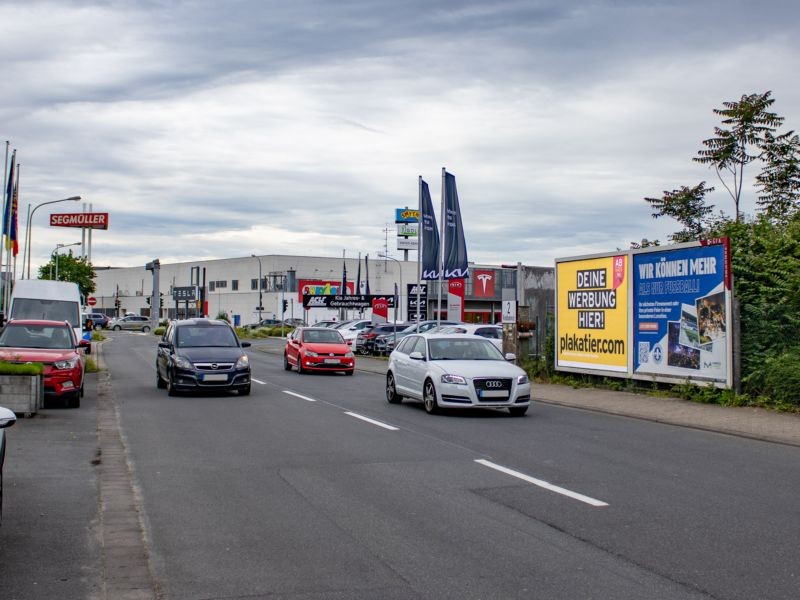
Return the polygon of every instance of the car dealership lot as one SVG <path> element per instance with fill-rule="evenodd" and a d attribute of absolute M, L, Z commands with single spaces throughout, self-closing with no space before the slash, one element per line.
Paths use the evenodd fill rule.
<path fill-rule="evenodd" d="M 384 394 L 385 375 L 359 371 L 352 377 L 324 373 L 303 377 L 283 370 L 281 355 L 250 350 L 254 382 L 251 397 L 211 394 L 170 398 L 153 386 L 156 337 L 122 334 L 112 334 L 101 350 L 111 378 L 96 399 L 117 409 L 145 536 L 155 587 L 171 598 L 284 595 L 353 598 L 531 598 L 611 597 L 616 598 L 791 598 L 796 588 L 789 570 L 796 543 L 790 524 L 796 516 L 794 493 L 799 484 L 798 448 L 535 403 L 525 418 L 482 409 L 426 415 L 420 402 L 389 405 Z M 97 455 L 95 394 L 90 388 L 81 411 L 44 411 L 46 418 L 23 420 L 7 432 L 16 451 L 7 457 L 5 520 L 0 532 L 0 573 L 16 598 L 89 597 L 104 554 L 97 542 L 107 521 L 97 520 L 97 485 L 106 457 Z M 49 435 L 55 436 L 54 448 L 37 453 Z M 49 543 L 45 560 L 29 560 Z M 35 595 L 37 581 L 52 594 Z M 39 471 L 54 480 L 37 481 Z M 69 446 L 70 430 L 79 442 Z"/>

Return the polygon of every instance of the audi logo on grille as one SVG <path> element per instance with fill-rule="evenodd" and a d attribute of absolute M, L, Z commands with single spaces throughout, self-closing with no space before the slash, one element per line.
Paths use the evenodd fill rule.
<path fill-rule="evenodd" d="M 502 388 L 503 386 L 503 382 L 498 380 L 491 380 L 485 382 L 485 387 L 488 388 Z"/>

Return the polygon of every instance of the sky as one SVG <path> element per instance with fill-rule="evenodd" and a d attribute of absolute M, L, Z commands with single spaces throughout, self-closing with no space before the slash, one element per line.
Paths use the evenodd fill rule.
<path fill-rule="evenodd" d="M 707 200 L 730 215 L 734 207 L 713 170 L 691 161 L 720 120 L 713 110 L 746 94 L 773 91 L 773 110 L 786 119 L 782 130 L 800 128 L 800 2 L 786 1 L 693 0 L 501 1 L 492 2 L 365 0 L 104 1 L 0 2 L 0 143 L 8 139 L 20 162 L 20 238 L 29 205 L 79 195 L 83 202 L 55 203 L 35 211 L 31 230 L 33 270 L 47 262 L 57 245 L 80 241 L 80 230 L 48 226 L 50 212 L 109 212 L 110 228 L 93 233 L 92 262 L 97 266 L 138 266 L 158 257 L 163 263 L 267 254 L 375 256 L 385 251 L 398 258 L 393 211 L 418 205 L 418 176 L 429 183 L 438 219 L 442 168 L 455 175 L 470 262 L 552 266 L 554 259 L 623 249 L 644 238 L 664 242 L 680 227 L 670 219 L 653 219 L 645 198 L 704 181 L 717 189 Z M 752 214 L 757 191 L 746 185 L 741 209 Z"/>

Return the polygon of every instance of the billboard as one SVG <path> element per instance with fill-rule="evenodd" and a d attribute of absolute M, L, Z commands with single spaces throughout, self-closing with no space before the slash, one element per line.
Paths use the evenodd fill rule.
<path fill-rule="evenodd" d="M 628 331 L 629 327 L 628 302 L 628 255 L 624 254 L 556 260 L 556 368 L 608 371 L 624 373 L 628 368 Z"/>
<path fill-rule="evenodd" d="M 633 379 L 669 382 L 702 381 L 721 387 L 733 387 L 733 300 L 729 239 L 720 238 L 661 247 L 653 247 L 601 255 L 556 259 L 556 305 L 555 360 L 557 369 L 601 375 L 611 372 Z"/>
<path fill-rule="evenodd" d="M 636 252 L 632 254 L 633 290 L 633 374 L 663 377 L 673 377 L 681 380 L 698 379 L 731 386 L 731 303 L 729 247 L 726 239 L 676 247 L 659 251 Z"/>
<path fill-rule="evenodd" d="M 298 301 L 302 303 L 304 295 L 345 295 L 355 293 L 355 283 L 351 281 L 346 281 L 346 290 L 342 290 L 342 281 L 326 280 L 322 280 L 298 279 Z"/>

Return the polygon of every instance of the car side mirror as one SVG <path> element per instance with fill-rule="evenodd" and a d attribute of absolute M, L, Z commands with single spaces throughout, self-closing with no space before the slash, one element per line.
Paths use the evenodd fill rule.
<path fill-rule="evenodd" d="M 0 429 L 9 427 L 14 425 L 16 421 L 16 416 L 13 411 L 3 407 L 0 407 Z"/>
<path fill-rule="evenodd" d="M 78 344 L 78 347 L 84 349 L 86 354 L 91 354 L 91 343 L 89 340 L 81 339 Z"/>
<path fill-rule="evenodd" d="M 513 353 L 506 353 L 505 356 L 505 360 L 511 362 L 517 361 L 516 360 L 517 356 Z"/>
<path fill-rule="evenodd" d="M 160 348 L 169 349 L 171 345 L 170 344 L 169 342 L 165 341 L 159 341 L 158 346 Z"/>
<path fill-rule="evenodd" d="M 246 348 L 251 346 L 251 343 L 249 342 L 241 342 L 241 347 Z"/>
<path fill-rule="evenodd" d="M 421 352 L 417 351 L 413 351 L 409 356 L 410 359 L 415 360 L 419 360 L 424 361 L 425 359 L 424 355 Z"/>

